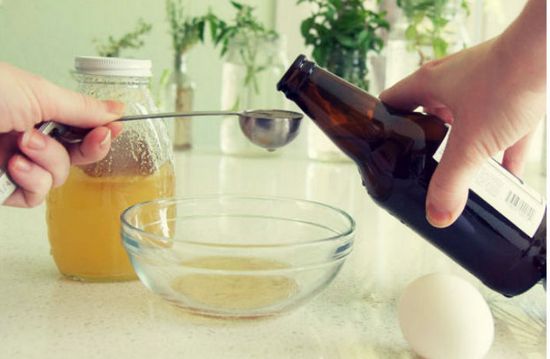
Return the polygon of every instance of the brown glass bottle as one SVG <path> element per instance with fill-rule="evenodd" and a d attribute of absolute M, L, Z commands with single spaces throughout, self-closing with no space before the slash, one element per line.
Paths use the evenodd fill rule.
<path fill-rule="evenodd" d="M 328 136 L 332 141 L 358 165 L 365 186 L 369 194 L 379 205 L 441 250 L 478 278 L 486 285 L 506 296 L 514 296 L 527 290 L 546 276 L 546 214 L 534 236 L 530 237 L 478 196 L 471 191 L 464 211 L 454 224 L 444 229 L 433 228 L 427 221 L 425 215 L 425 203 L 428 185 L 437 163 L 432 157 L 446 135 L 447 129 L 442 120 L 434 116 L 413 112 L 402 112 L 389 107 L 362 90 L 308 61 L 302 54 L 294 62 L 276 87 L 298 105 Z"/>

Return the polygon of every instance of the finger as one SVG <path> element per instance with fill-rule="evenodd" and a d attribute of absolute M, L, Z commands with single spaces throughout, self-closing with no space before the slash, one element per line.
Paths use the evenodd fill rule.
<path fill-rule="evenodd" d="M 530 146 L 533 137 L 533 133 L 530 133 L 522 138 L 512 146 L 505 151 L 504 154 L 502 164 L 505 168 L 515 175 L 519 177 L 522 175 L 524 168 L 526 159 L 526 155 Z"/>
<path fill-rule="evenodd" d="M 8 161 L 8 171 L 12 179 L 19 187 L 3 204 L 16 207 L 34 207 L 42 203 L 52 185 L 52 178 L 51 174 L 36 164 L 31 162 L 22 155 L 15 155 Z"/>
<path fill-rule="evenodd" d="M 99 161 L 105 157 L 109 151 L 111 143 L 112 137 L 111 131 L 109 127 L 97 127 L 88 133 L 80 144 L 69 146 L 69 151 L 71 163 L 77 165 L 82 165 L 92 163 Z"/>
<path fill-rule="evenodd" d="M 426 204 L 427 219 L 430 224 L 435 227 L 442 228 L 449 226 L 460 216 L 466 204 L 470 182 L 475 175 L 482 162 L 484 157 L 483 153 L 467 141 L 454 129 L 449 136 L 448 143 L 440 162 L 435 171 L 431 179 L 428 190 Z"/>
<path fill-rule="evenodd" d="M 452 112 L 445 106 L 440 106 L 430 107 L 424 106 L 424 110 L 425 112 L 436 116 L 445 122 L 449 124 L 452 124 L 454 119 Z"/>
<path fill-rule="evenodd" d="M 69 156 L 65 147 L 51 137 L 45 135 L 34 129 L 19 136 L 18 143 L 19 147 L 23 154 L 31 161 L 35 163 L 51 174 L 53 182 L 53 187 L 57 187 L 64 183 L 68 175 L 70 164 Z"/>
<path fill-rule="evenodd" d="M 123 123 L 121 122 L 112 122 L 107 124 L 103 127 L 108 127 L 111 132 L 111 139 L 115 139 L 123 130 Z"/>
<path fill-rule="evenodd" d="M 428 63 L 413 73 L 380 94 L 380 100 L 385 103 L 393 107 L 404 110 L 413 110 L 420 106 L 433 107 L 440 107 L 443 105 L 436 99 L 436 93 L 433 89 L 435 81 L 433 70 L 434 64 Z"/>
<path fill-rule="evenodd" d="M 75 92 L 65 89 L 41 78 L 36 78 L 36 81 L 31 81 L 30 85 L 42 112 L 42 120 L 53 120 L 65 124 L 85 128 L 96 127 L 112 121 L 121 117 L 124 111 L 124 106 L 122 103 L 110 100 L 100 100 Z"/>

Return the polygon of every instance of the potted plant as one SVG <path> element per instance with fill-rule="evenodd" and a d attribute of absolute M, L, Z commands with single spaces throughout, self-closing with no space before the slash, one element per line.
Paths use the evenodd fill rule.
<path fill-rule="evenodd" d="M 301 24 L 301 32 L 306 44 L 313 47 L 312 55 L 315 61 L 321 66 L 352 83 L 366 90 L 369 90 L 368 71 L 368 55 L 373 52 L 379 54 L 384 45 L 380 30 L 390 28 L 383 12 L 376 12 L 366 8 L 363 0 L 298 0 L 298 4 L 309 2 L 315 4 L 317 8 L 310 17 L 306 18 Z"/>

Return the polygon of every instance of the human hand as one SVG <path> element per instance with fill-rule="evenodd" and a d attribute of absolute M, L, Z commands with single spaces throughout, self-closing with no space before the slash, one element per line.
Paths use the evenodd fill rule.
<path fill-rule="evenodd" d="M 85 164 L 95 162 L 105 157 L 110 148 L 111 141 L 123 129 L 119 123 L 108 123 L 122 116 L 124 105 L 114 101 L 101 101 L 59 87 L 39 77 L 4 63 L 0 63 L 0 165 L 4 165 L 12 179 L 19 187 L 3 204 L 19 207 L 33 207 L 41 203 L 50 189 L 62 184 L 68 176 L 70 164 Z M 35 130 L 34 125 L 47 120 L 52 120 L 67 125 L 84 128 L 93 128 L 78 145 L 64 146 L 50 137 Z"/>
<path fill-rule="evenodd" d="M 522 25 L 520 20 L 526 21 L 524 14 L 519 18 L 508 30 L 497 38 L 439 60 L 428 63 L 414 73 L 380 95 L 382 101 L 394 107 L 411 111 L 422 105 L 427 113 L 431 113 L 453 125 L 445 151 L 429 185 L 426 203 L 427 220 L 435 227 L 446 227 L 453 223 L 462 212 L 466 204 L 469 186 L 475 174 L 486 159 L 504 150 L 503 166 L 516 175 L 520 175 L 531 134 L 545 113 L 546 97 L 545 91 L 546 67 L 546 30 L 542 32 L 536 21 Z M 535 6 L 542 6 L 540 0 L 532 0 L 524 12 Z"/>

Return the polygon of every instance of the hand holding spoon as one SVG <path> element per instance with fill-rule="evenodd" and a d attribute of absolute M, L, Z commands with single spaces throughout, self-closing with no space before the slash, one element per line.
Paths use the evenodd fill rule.
<path fill-rule="evenodd" d="M 285 110 L 269 109 L 271 110 L 253 110 L 241 112 L 223 111 L 201 111 L 184 113 L 178 112 L 137 115 L 133 115 L 121 117 L 118 121 L 126 121 L 150 119 L 185 117 L 210 116 L 238 116 L 241 129 L 244 135 L 253 143 L 261 147 L 271 151 L 284 146 L 293 140 L 298 134 L 301 120 L 303 115 L 299 113 Z M 70 144 L 81 142 L 83 137 L 88 130 L 70 127 L 51 121 L 41 124 L 38 131 L 51 136 L 62 142 Z M 2 204 L 17 188 L 4 169 L 0 168 L 0 204 Z"/>

